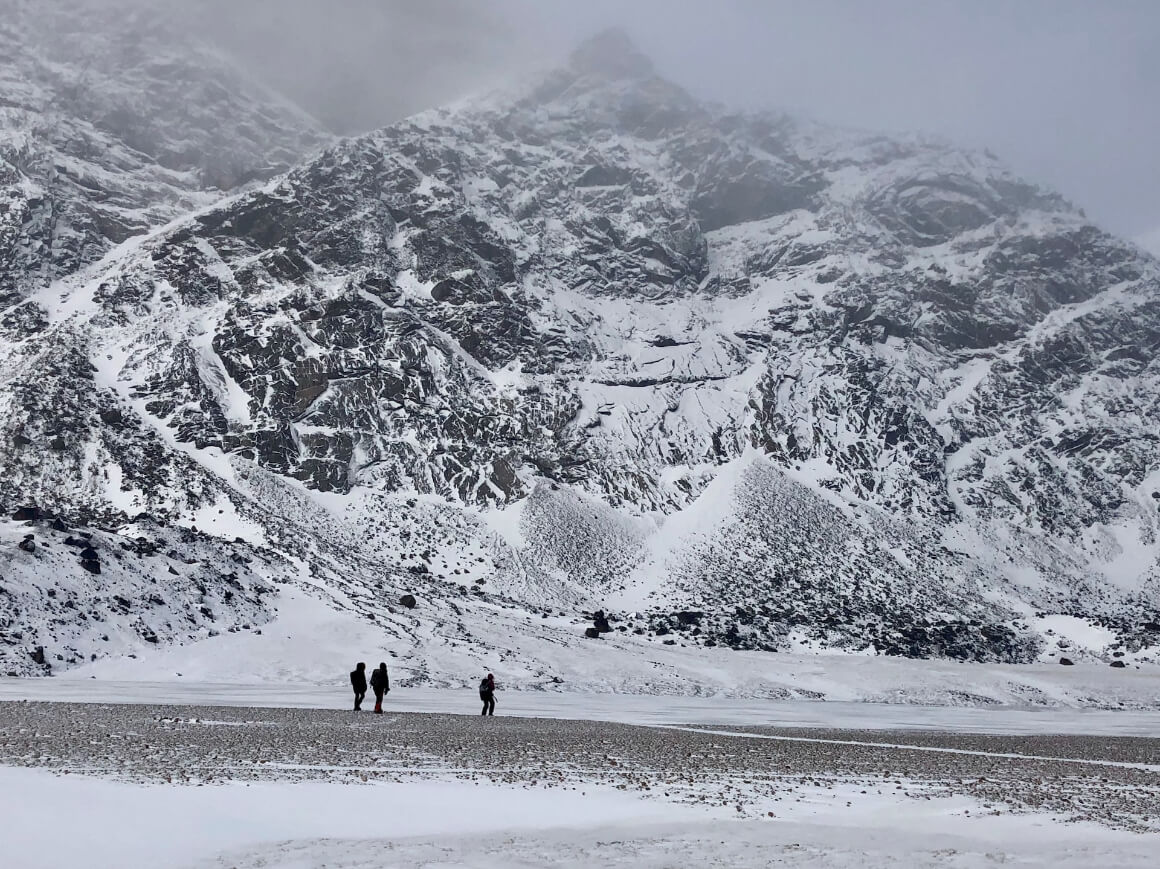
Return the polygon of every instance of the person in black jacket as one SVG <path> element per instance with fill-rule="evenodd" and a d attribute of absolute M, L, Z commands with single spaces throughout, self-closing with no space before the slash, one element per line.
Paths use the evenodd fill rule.
<path fill-rule="evenodd" d="M 390 691 L 387 667 L 385 663 L 380 663 L 379 667 L 373 671 L 370 680 L 371 687 L 374 692 L 376 701 L 374 712 L 377 714 L 382 714 L 382 703 L 384 695 Z"/>
<path fill-rule="evenodd" d="M 367 681 L 365 673 L 365 663 L 359 661 L 355 670 L 351 672 L 350 678 L 355 697 L 354 702 L 354 711 L 361 711 L 361 704 L 367 690 Z"/>
<path fill-rule="evenodd" d="M 495 685 L 494 676 L 489 673 L 485 679 L 480 682 L 480 697 L 483 702 L 483 709 L 481 714 L 487 716 L 494 715 L 495 701 L 494 697 L 495 689 Z"/>

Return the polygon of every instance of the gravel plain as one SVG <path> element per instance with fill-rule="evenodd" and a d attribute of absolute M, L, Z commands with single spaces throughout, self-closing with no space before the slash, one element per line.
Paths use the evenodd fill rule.
<path fill-rule="evenodd" d="M 1080 736 L 1025 736 L 927 732 L 754 728 L 655 727 L 577 720 L 410 713 L 375 714 L 304 709 L 0 702 L 0 764 L 141 781 L 190 785 L 259 780 L 407 781 L 422 778 L 476 779 L 519 786 L 578 789 L 601 785 L 670 801 L 734 807 L 742 817 L 777 816 L 778 806 L 827 789 L 908 796 L 917 800 L 953 795 L 973 796 L 987 813 L 1044 811 L 1068 820 L 1092 821 L 1123 830 L 1160 832 L 1160 739 Z"/>

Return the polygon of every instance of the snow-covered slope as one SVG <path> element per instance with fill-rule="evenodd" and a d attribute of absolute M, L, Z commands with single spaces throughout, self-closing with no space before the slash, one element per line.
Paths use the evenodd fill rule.
<path fill-rule="evenodd" d="M 0 9 L 0 304 L 8 307 L 25 293 L 94 261 L 113 245 L 221 198 L 222 191 L 283 171 L 327 139 L 314 120 L 241 74 L 228 59 L 192 41 L 171 12 L 178 4 L 83 0 L 2 0 Z"/>
<path fill-rule="evenodd" d="M 919 138 L 899 139 L 834 129 L 775 115 L 745 116 L 699 103 L 664 79 L 617 33 L 586 42 L 567 67 L 522 90 L 435 111 L 331 148 L 281 177 L 111 250 L 98 264 L 33 293 L 0 349 L 1 497 L 13 507 L 28 503 L 113 530 L 137 515 L 264 547 L 335 606 L 356 610 L 404 653 L 442 672 L 496 658 L 535 683 L 551 683 L 543 643 L 586 652 L 579 614 L 629 656 L 660 643 L 752 649 L 829 648 L 1008 662 L 1057 653 L 1052 617 L 1101 626 L 1090 653 L 1135 652 L 1160 642 L 1160 434 L 1160 264 L 1088 224 L 1070 204 L 1011 175 L 993 158 Z M 19 641 L 0 653 L 17 672 L 33 670 Z"/>

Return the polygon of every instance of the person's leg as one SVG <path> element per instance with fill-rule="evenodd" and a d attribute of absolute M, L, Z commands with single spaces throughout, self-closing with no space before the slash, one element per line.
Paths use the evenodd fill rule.
<path fill-rule="evenodd" d="M 490 716 L 494 714 L 495 702 L 493 697 L 489 696 L 486 704 L 487 714 Z"/>
<path fill-rule="evenodd" d="M 376 700 L 374 712 L 377 714 L 381 714 L 382 712 L 383 690 L 375 689 L 375 700 Z"/>

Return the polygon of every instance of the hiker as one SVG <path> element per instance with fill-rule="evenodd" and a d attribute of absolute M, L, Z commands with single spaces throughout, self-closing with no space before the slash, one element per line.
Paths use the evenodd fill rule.
<path fill-rule="evenodd" d="M 389 693 L 389 678 L 386 664 L 381 662 L 378 668 L 372 672 L 370 683 L 371 687 L 374 692 L 376 701 L 374 712 L 377 714 L 382 714 L 382 702 L 385 693 Z"/>
<path fill-rule="evenodd" d="M 480 698 L 483 702 L 483 708 L 481 715 L 494 715 L 495 702 L 494 698 L 495 686 L 494 676 L 489 673 L 486 678 L 481 681 L 479 689 L 480 694 Z"/>
<path fill-rule="evenodd" d="M 367 681 L 365 673 L 365 662 L 359 662 L 356 666 L 355 670 L 351 672 L 350 678 L 355 697 L 354 702 L 354 711 L 361 711 L 361 704 L 367 690 Z"/>

